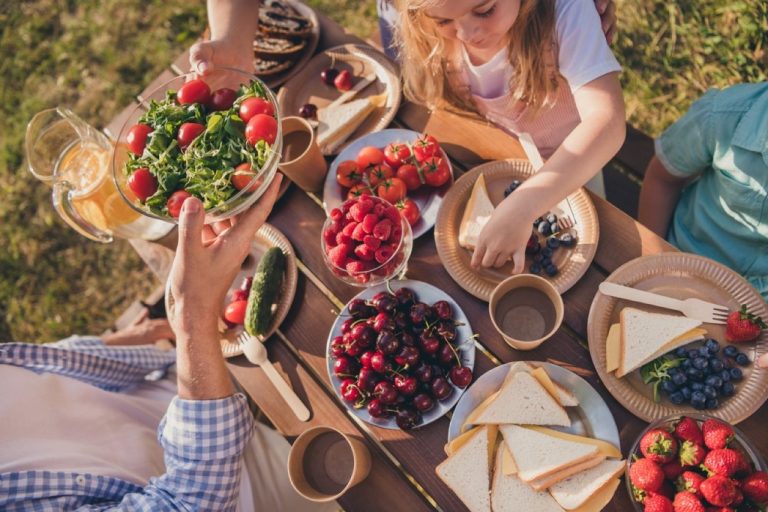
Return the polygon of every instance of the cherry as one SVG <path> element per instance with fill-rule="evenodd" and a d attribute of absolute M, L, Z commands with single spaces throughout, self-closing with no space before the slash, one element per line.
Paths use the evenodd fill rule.
<path fill-rule="evenodd" d="M 385 355 L 381 351 L 376 351 L 371 357 L 371 367 L 376 371 L 381 374 L 388 373 L 391 369 L 391 363 L 387 360 Z"/>
<path fill-rule="evenodd" d="M 369 317 L 373 315 L 373 310 L 366 302 L 361 299 L 353 299 L 348 306 L 348 310 L 352 317 L 356 319 L 360 319 Z"/>
<path fill-rule="evenodd" d="M 240 300 L 247 300 L 249 295 L 249 291 L 245 290 L 238 289 L 233 291 L 231 301 L 234 302 Z"/>
<path fill-rule="evenodd" d="M 430 312 L 429 310 L 429 306 L 423 303 L 419 302 L 412 305 L 409 312 L 410 317 L 412 324 L 422 324 L 427 318 Z"/>
<path fill-rule="evenodd" d="M 437 353 L 437 359 L 441 365 L 446 366 L 451 366 L 455 361 L 454 351 L 452 346 L 447 343 L 443 343 L 440 347 Z"/>
<path fill-rule="evenodd" d="M 450 396 L 453 390 L 453 388 L 445 377 L 436 377 L 432 382 L 430 386 L 431 391 L 434 396 L 440 400 L 444 400 Z"/>
<path fill-rule="evenodd" d="M 456 366 L 451 369 L 449 373 L 450 381 L 455 385 L 461 388 L 465 388 L 469 385 L 472 380 L 472 370 L 467 367 L 460 366 Z"/>
<path fill-rule="evenodd" d="M 453 319 L 453 314 L 452 309 L 449 303 L 445 300 L 436 301 L 432 306 L 433 311 L 436 313 L 437 317 L 443 320 L 449 320 Z"/>
<path fill-rule="evenodd" d="M 367 410 L 370 415 L 375 418 L 379 418 L 384 416 L 387 414 L 386 410 L 384 406 L 380 400 L 374 398 L 369 402 L 367 406 Z"/>
<path fill-rule="evenodd" d="M 395 353 L 400 348 L 400 343 L 397 338 L 394 334 L 388 331 L 384 331 L 379 334 L 376 343 L 377 349 L 386 355 L 391 355 Z"/>
<path fill-rule="evenodd" d="M 398 392 L 405 396 L 409 396 L 415 393 L 417 389 L 418 383 L 417 379 L 412 376 L 403 376 L 399 375 L 395 377 L 394 384 Z"/>
<path fill-rule="evenodd" d="M 414 371 L 414 375 L 417 377 L 420 382 L 425 383 L 429 383 L 432 381 L 434 374 L 432 366 L 422 362 L 422 363 L 417 366 Z"/>
<path fill-rule="evenodd" d="M 358 342 L 351 342 L 346 348 L 346 354 L 352 357 L 356 358 L 360 356 L 364 349 Z"/>
<path fill-rule="evenodd" d="M 405 430 L 409 430 L 414 427 L 419 423 L 421 418 L 419 413 L 415 410 L 410 408 L 403 408 L 397 411 L 396 420 L 397 424 L 401 429 Z"/>
<path fill-rule="evenodd" d="M 416 341 L 413 335 L 412 335 L 408 332 L 402 332 L 399 336 L 400 341 L 402 346 L 416 346 Z"/>
<path fill-rule="evenodd" d="M 413 404 L 416 408 L 418 410 L 422 412 L 426 412 L 430 410 L 434 407 L 434 401 L 431 396 L 425 393 L 418 393 L 413 398 Z"/>
<path fill-rule="evenodd" d="M 372 368 L 372 357 L 374 354 L 374 352 L 370 350 L 367 351 L 361 354 L 360 358 L 360 362 L 363 368 Z"/>
<path fill-rule="evenodd" d="M 541 248 L 539 242 L 538 237 L 535 231 L 533 231 L 527 242 L 525 252 L 527 255 L 531 255 L 535 254 L 539 252 Z"/>
<path fill-rule="evenodd" d="M 345 401 L 353 403 L 359 400 L 361 396 L 361 392 L 359 387 L 354 383 L 347 385 L 342 393 L 342 397 Z"/>
<path fill-rule="evenodd" d="M 323 82 L 327 85 L 333 85 L 334 81 L 339 74 L 339 70 L 331 67 L 332 68 L 326 68 L 321 71 L 320 77 Z"/>
<path fill-rule="evenodd" d="M 379 312 L 374 318 L 372 328 L 377 332 L 381 332 L 384 330 L 389 330 L 393 331 L 397 328 L 394 320 L 390 314 L 383 312 Z"/>
<path fill-rule="evenodd" d="M 334 363 L 334 371 L 335 375 L 340 377 L 345 376 L 349 376 L 354 374 L 356 369 L 356 363 L 350 358 L 346 356 L 340 356 Z"/>
<path fill-rule="evenodd" d="M 422 351 L 430 355 L 435 354 L 440 347 L 440 341 L 436 337 L 432 335 L 427 331 L 426 331 L 421 334 L 419 341 L 419 345 Z"/>
<path fill-rule="evenodd" d="M 350 334 L 352 340 L 364 348 L 370 346 L 373 342 L 376 336 L 375 331 L 369 326 L 365 324 L 357 324 L 351 329 Z"/>
<path fill-rule="evenodd" d="M 443 338 L 447 342 L 452 343 L 456 338 L 457 333 L 455 323 L 451 320 L 444 320 L 439 322 L 438 322 L 436 331 L 439 336 Z"/>
<path fill-rule="evenodd" d="M 401 365 L 406 365 L 410 367 L 414 366 L 418 363 L 420 359 L 420 355 L 419 350 L 412 346 L 402 346 L 399 352 L 395 357 L 396 362 Z"/>
<path fill-rule="evenodd" d="M 344 334 L 350 332 L 354 324 L 357 320 L 354 318 L 348 318 L 342 323 L 341 328 L 341 333 Z"/>
<path fill-rule="evenodd" d="M 379 378 L 376 374 L 372 368 L 362 367 L 358 375 L 357 384 L 360 389 L 368 392 L 372 391 L 377 383 Z"/>
<path fill-rule="evenodd" d="M 400 330 L 404 330 L 408 327 L 409 319 L 406 313 L 402 311 L 398 311 L 393 318 L 396 329 Z"/>
<path fill-rule="evenodd" d="M 375 309 L 381 312 L 390 313 L 390 314 L 394 313 L 397 306 L 398 302 L 394 295 L 388 292 L 379 292 L 371 299 L 371 303 Z"/>
<path fill-rule="evenodd" d="M 337 358 L 341 356 L 345 353 L 346 347 L 344 340 L 342 336 L 336 336 L 331 343 L 331 347 L 330 351 L 332 356 L 337 357 Z"/>
<path fill-rule="evenodd" d="M 395 292 L 395 296 L 401 308 L 410 308 L 410 306 L 416 302 L 416 297 L 414 292 L 410 288 L 404 287 L 399 289 Z"/>
<path fill-rule="evenodd" d="M 374 396 L 377 397 L 382 404 L 389 405 L 396 403 L 398 399 L 398 394 L 397 390 L 393 384 L 387 381 L 381 381 L 375 385 L 374 390 Z"/>

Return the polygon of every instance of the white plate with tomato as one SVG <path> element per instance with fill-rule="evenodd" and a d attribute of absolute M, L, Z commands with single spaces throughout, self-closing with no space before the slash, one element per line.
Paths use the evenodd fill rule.
<path fill-rule="evenodd" d="M 401 213 L 411 225 L 414 239 L 424 234 L 434 226 L 441 201 L 453 183 L 453 169 L 445 152 L 433 136 L 405 129 L 387 129 L 360 137 L 346 146 L 332 163 L 326 178 L 323 194 L 324 207 L 327 214 L 349 198 L 361 195 L 376 195 L 397 206 Z"/>

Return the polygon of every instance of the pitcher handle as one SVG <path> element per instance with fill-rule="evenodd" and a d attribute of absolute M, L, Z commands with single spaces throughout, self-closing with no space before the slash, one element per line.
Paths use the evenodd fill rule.
<path fill-rule="evenodd" d="M 64 180 L 55 183 L 53 187 L 53 206 L 62 219 L 81 235 L 91 240 L 102 243 L 111 243 L 114 237 L 109 233 L 99 229 L 88 222 L 76 211 L 72 204 L 71 198 L 73 193 L 73 188 L 71 184 Z"/>

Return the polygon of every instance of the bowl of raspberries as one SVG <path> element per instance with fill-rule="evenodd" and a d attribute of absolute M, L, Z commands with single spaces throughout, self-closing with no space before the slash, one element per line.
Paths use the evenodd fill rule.
<path fill-rule="evenodd" d="M 759 452 L 742 432 L 721 420 L 701 414 L 665 417 L 649 425 L 636 440 L 627 458 L 627 488 L 636 510 L 646 512 L 741 512 L 765 510 L 768 505 L 768 474 L 765 463 Z"/>

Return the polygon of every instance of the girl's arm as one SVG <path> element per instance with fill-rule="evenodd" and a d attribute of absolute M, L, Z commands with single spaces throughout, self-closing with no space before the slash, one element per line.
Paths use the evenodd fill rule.
<path fill-rule="evenodd" d="M 502 266 L 511 256 L 514 261 L 514 273 L 523 272 L 525 244 L 530 236 L 533 220 L 556 205 L 568 195 L 582 186 L 604 166 L 618 151 L 625 138 L 625 118 L 623 97 L 618 78 L 618 73 L 610 73 L 593 80 L 573 93 L 581 120 L 539 172 L 527 180 L 496 208 L 492 217 L 481 233 L 478 247 L 472 258 L 472 266 Z"/>
<path fill-rule="evenodd" d="M 252 72 L 254 68 L 253 41 L 258 24 L 259 0 L 207 0 L 207 9 L 211 36 L 209 41 L 198 42 L 190 48 L 190 69 L 203 75 L 208 73 L 217 66 L 232 67 Z"/>
<path fill-rule="evenodd" d="M 639 204 L 638 220 L 659 236 L 666 237 L 670 221 L 678 201 L 680 193 L 687 180 L 670 174 L 658 158 L 655 155 L 647 167 L 640 195 Z"/>

